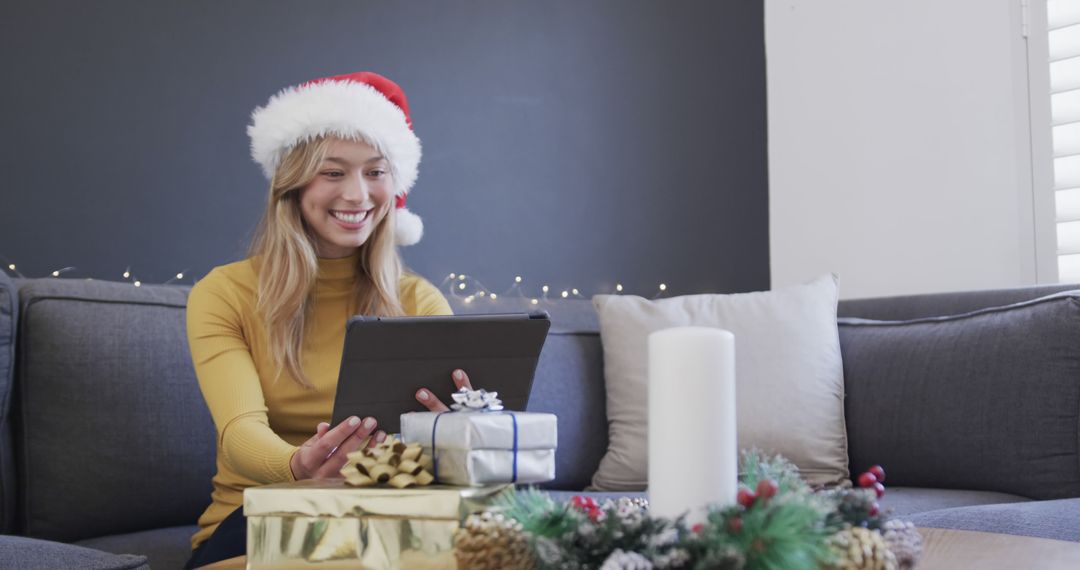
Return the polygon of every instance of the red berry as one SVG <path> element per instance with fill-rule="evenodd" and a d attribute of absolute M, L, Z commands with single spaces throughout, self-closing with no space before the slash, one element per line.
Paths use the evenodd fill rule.
<path fill-rule="evenodd" d="M 878 515 L 879 511 L 879 507 L 878 503 L 874 502 L 871 508 L 868 515 L 872 517 Z"/>
<path fill-rule="evenodd" d="M 696 534 L 700 533 L 705 527 L 706 526 L 702 523 L 697 523 L 692 526 L 691 531 Z"/>
<path fill-rule="evenodd" d="M 860 475 L 858 481 L 859 487 L 863 488 L 867 488 L 873 486 L 878 481 L 875 475 L 871 473 L 867 472 Z"/>
<path fill-rule="evenodd" d="M 873 488 L 875 491 L 877 498 L 883 497 L 885 493 L 885 486 L 879 482 L 878 483 L 874 483 Z"/>
<path fill-rule="evenodd" d="M 767 499 L 775 496 L 778 490 L 778 485 L 775 481 L 764 479 L 758 482 L 756 490 L 756 494 L 760 497 Z"/>
<path fill-rule="evenodd" d="M 734 534 L 740 533 L 743 527 L 743 521 L 738 517 L 734 517 L 728 521 L 728 527 L 730 532 Z"/>
<path fill-rule="evenodd" d="M 877 481 L 883 483 L 885 480 L 885 472 L 883 468 L 879 465 L 874 465 L 868 469 L 868 472 L 872 474 L 876 477 Z"/>
<path fill-rule="evenodd" d="M 737 496 L 737 502 L 745 508 L 749 508 L 753 505 L 757 498 L 757 494 L 746 489 L 739 489 Z"/>
<path fill-rule="evenodd" d="M 576 508 L 580 510 L 586 511 L 594 509 L 598 507 L 598 505 L 595 499 L 591 497 L 581 496 L 573 496 L 570 503 Z"/>
<path fill-rule="evenodd" d="M 594 522 L 597 522 L 602 514 L 602 510 L 599 508 L 594 506 L 587 509 L 587 514 L 589 519 Z"/>

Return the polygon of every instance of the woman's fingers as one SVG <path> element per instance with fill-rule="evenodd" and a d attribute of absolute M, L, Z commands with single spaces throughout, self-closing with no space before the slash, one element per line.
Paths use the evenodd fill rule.
<path fill-rule="evenodd" d="M 437 412 L 447 411 L 450 409 L 438 399 L 434 395 L 431 391 L 425 388 L 422 388 L 415 393 L 416 400 L 423 405 L 430 411 Z"/>
<path fill-rule="evenodd" d="M 359 430 L 343 442 L 315 473 L 315 477 L 330 478 L 341 477 L 341 469 L 349 459 L 349 453 L 366 446 L 371 447 L 386 440 L 387 434 L 381 430 L 372 434 L 365 434 L 361 436 Z"/>
<path fill-rule="evenodd" d="M 356 435 L 363 439 L 373 432 L 377 423 L 373 417 L 367 417 L 363 421 L 354 416 L 326 432 L 324 436 L 313 444 L 312 448 L 322 455 L 318 456 L 323 459 L 327 458 L 347 440 L 352 436 Z"/>
<path fill-rule="evenodd" d="M 455 369 L 452 374 L 452 378 L 456 389 L 466 388 L 471 390 L 473 389 L 469 378 L 465 371 L 460 369 Z"/>

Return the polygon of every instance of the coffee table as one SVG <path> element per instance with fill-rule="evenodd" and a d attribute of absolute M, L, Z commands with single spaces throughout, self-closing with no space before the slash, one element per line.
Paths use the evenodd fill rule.
<path fill-rule="evenodd" d="M 1019 568 L 1038 568 L 1042 570 L 1075 570 L 1080 568 L 1080 543 L 974 531 L 926 528 L 918 528 L 924 539 L 924 553 L 917 570 L 954 570 L 958 568 L 978 568 L 982 570 L 1011 570 Z M 240 556 L 203 567 L 207 570 L 245 570 L 247 557 Z M 332 563 L 322 563 L 319 568 L 355 568 L 355 563 L 345 563 L 336 567 Z M 276 567 L 285 570 L 286 566 Z"/>

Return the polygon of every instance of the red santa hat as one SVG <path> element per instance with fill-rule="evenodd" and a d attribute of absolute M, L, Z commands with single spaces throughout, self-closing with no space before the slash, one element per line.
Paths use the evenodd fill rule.
<path fill-rule="evenodd" d="M 247 132 L 251 140 L 251 155 L 270 180 L 280 162 L 297 143 L 321 136 L 332 136 L 363 141 L 379 150 L 389 162 L 395 185 L 396 231 L 395 241 L 399 245 L 411 245 L 419 242 L 423 232 L 423 221 L 405 207 L 407 195 L 416 181 L 421 154 L 421 142 L 413 132 L 406 96 L 401 88 L 391 80 L 372 72 L 359 72 L 308 81 L 298 86 L 285 88 L 272 97 L 266 105 L 255 109 Z"/>

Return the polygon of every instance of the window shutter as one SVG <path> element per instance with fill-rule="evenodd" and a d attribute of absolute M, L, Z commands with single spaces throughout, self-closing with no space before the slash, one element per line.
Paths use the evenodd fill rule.
<path fill-rule="evenodd" d="M 1080 283 L 1080 0 L 1048 0 L 1047 7 L 1049 38 L 1049 51 L 1051 112 L 1053 135 L 1053 161 L 1057 230 L 1059 279 L 1063 282 Z"/>

